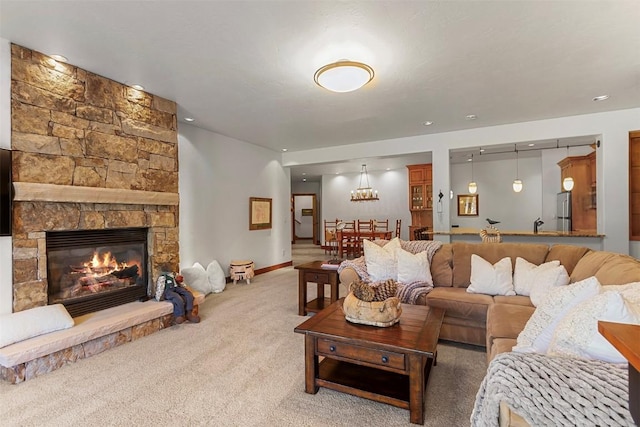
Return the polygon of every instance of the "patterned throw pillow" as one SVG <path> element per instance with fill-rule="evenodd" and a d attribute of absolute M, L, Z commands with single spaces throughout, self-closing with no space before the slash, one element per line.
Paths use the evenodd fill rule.
<path fill-rule="evenodd" d="M 525 353 L 546 353 L 557 325 L 567 312 L 580 303 L 598 294 L 602 287 L 594 276 L 568 286 L 554 287 L 544 300 L 536 309 L 517 338 L 517 345 L 513 347 L 513 351 Z"/>
<path fill-rule="evenodd" d="M 548 351 L 551 355 L 574 356 L 590 359 L 596 359 L 616 363 L 624 363 L 628 361 L 598 332 L 598 320 L 630 324 L 640 324 L 640 306 L 632 304 L 624 299 L 622 293 L 615 291 L 606 291 L 579 304 L 571 309 L 565 317 L 561 319 L 555 331 Z"/>
<path fill-rule="evenodd" d="M 389 279 L 397 280 L 397 270 L 396 249 L 400 248 L 400 239 L 395 238 L 382 247 L 366 239 L 363 241 L 364 255 L 367 271 L 370 277 L 371 281 L 383 281 Z"/>

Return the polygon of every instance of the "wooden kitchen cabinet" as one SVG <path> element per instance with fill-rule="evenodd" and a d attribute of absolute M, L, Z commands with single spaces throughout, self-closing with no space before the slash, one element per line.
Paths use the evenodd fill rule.
<path fill-rule="evenodd" d="M 629 133 L 629 217 L 630 221 L 629 234 L 630 240 L 640 241 L 640 131 L 634 131 Z"/>
<path fill-rule="evenodd" d="M 432 214 L 433 208 L 432 167 L 432 164 L 421 164 L 417 165 L 408 165 L 409 187 L 409 207 L 411 215 L 411 223 L 409 227 L 409 234 L 410 240 L 414 240 L 414 230 L 421 228 L 428 227 L 428 231 L 433 231 L 433 218 Z M 431 234 L 427 237 L 431 240 Z"/>
<path fill-rule="evenodd" d="M 566 158 L 557 163 L 561 169 L 560 186 L 566 177 L 572 177 L 574 181 L 574 186 L 571 192 L 572 208 L 572 231 L 589 232 L 596 232 L 597 226 L 597 218 L 595 200 L 595 152 L 585 156 L 572 156 Z"/>

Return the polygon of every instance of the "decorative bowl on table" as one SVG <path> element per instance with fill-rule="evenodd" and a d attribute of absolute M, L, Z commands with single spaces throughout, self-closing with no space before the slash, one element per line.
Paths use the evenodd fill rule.
<path fill-rule="evenodd" d="M 396 324 L 399 320 L 402 311 L 400 299 L 396 297 L 392 297 L 388 298 L 383 301 L 364 301 L 357 298 L 352 291 L 348 293 L 343 302 L 343 311 L 347 321 L 354 323 L 383 327 L 388 327 Z"/>

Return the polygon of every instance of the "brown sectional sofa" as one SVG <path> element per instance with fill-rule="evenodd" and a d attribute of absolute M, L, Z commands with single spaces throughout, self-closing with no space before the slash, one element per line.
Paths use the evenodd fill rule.
<path fill-rule="evenodd" d="M 519 334 L 524 328 L 535 309 L 528 296 L 495 296 L 467 293 L 466 288 L 470 285 L 471 255 L 476 254 L 493 264 L 506 256 L 510 257 L 515 268 L 515 258 L 520 257 L 536 265 L 557 259 L 566 269 L 572 283 L 594 276 L 604 285 L 620 285 L 640 280 L 640 261 L 627 255 L 603 251 L 594 251 L 585 247 L 558 244 L 554 245 L 518 243 L 475 243 L 455 242 L 444 245 L 434 254 L 431 264 L 431 271 L 434 282 L 434 290 L 418 300 L 418 304 L 444 308 L 445 312 L 440 338 L 458 342 L 486 346 L 488 362 L 502 352 L 511 351 Z M 529 424 L 503 404 L 500 411 L 500 426 L 525 426 Z M 341 283 L 347 285 L 358 277 L 354 269 L 346 268 L 340 272 Z"/>

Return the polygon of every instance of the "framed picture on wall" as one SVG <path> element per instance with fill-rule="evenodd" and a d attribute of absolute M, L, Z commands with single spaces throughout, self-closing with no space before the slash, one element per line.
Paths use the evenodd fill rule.
<path fill-rule="evenodd" d="M 478 216 L 478 194 L 469 194 L 467 195 L 458 195 L 458 216 Z"/>
<path fill-rule="evenodd" d="M 272 229 L 272 198 L 264 198 L 250 197 L 250 219 L 249 230 L 255 230 Z"/>

